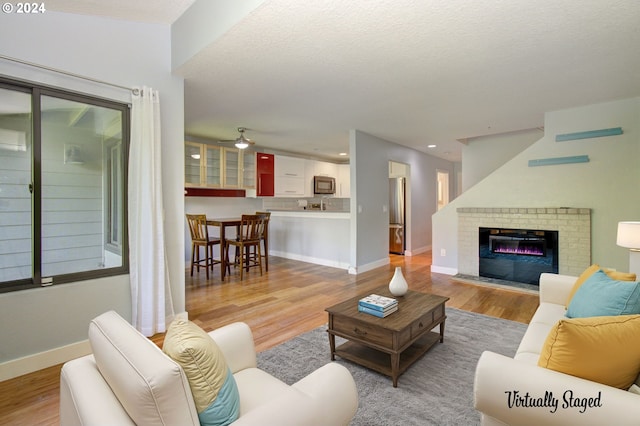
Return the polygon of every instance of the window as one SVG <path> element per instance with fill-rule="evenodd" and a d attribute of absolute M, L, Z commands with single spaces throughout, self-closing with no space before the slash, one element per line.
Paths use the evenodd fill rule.
<path fill-rule="evenodd" d="M 126 155 L 128 151 L 129 111 L 128 105 L 53 89 L 0 80 L 0 292 L 128 273 L 126 206 Z"/>
<path fill-rule="evenodd" d="M 120 230 L 123 217 L 122 201 L 123 197 L 122 190 L 123 192 L 122 179 L 123 175 L 122 164 L 122 147 L 121 140 L 117 140 L 112 143 L 107 144 L 104 155 L 105 167 L 105 188 L 104 195 L 105 211 L 107 212 L 105 224 L 106 245 L 106 249 L 116 255 L 121 256 L 122 252 L 122 236 Z"/>

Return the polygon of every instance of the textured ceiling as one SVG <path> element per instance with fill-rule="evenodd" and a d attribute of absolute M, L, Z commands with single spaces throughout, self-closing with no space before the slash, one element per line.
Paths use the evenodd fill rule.
<path fill-rule="evenodd" d="M 640 2 L 624 0 L 446 0 L 330 0 L 310 2 L 295 0 L 268 0 L 178 69 L 185 78 L 185 131 L 192 135 L 220 139 L 235 138 L 237 126 L 248 127 L 247 136 L 255 140 L 259 146 L 337 159 L 337 152 L 348 151 L 348 129 L 355 129 L 453 161 L 459 161 L 461 144 L 458 140 L 543 126 L 544 112 L 640 95 Z M 49 0 L 46 6 L 70 12 L 91 13 L 123 19 L 142 20 L 150 8 L 164 10 L 153 20 L 167 22 L 177 18 L 191 1 L 95 1 Z"/>

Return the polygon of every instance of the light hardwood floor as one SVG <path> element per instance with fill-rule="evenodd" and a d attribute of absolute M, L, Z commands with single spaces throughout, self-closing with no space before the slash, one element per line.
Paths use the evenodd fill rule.
<path fill-rule="evenodd" d="M 257 350 L 262 351 L 322 325 L 327 321 L 326 307 L 348 298 L 367 293 L 389 282 L 396 266 L 401 266 L 411 289 L 448 296 L 447 306 L 506 319 L 528 323 L 538 305 L 538 295 L 509 290 L 458 282 L 451 277 L 430 272 L 431 256 L 429 253 L 410 257 L 391 255 L 391 265 L 354 276 L 343 270 L 274 257 L 270 258 L 269 271 L 262 276 L 253 268 L 242 283 L 234 270 L 226 282 L 220 283 L 218 265 L 208 282 L 203 271 L 191 277 L 186 272 L 186 306 L 190 319 L 208 331 L 235 321 L 243 321 L 249 324 L 253 332 Z M 61 365 L 59 365 L 0 383 L 0 425 L 58 425 L 59 377 Z M 164 335 L 156 335 L 151 339 L 161 346 Z"/>

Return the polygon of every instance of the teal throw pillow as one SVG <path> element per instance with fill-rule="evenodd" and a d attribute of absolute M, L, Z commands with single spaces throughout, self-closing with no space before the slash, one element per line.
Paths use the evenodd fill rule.
<path fill-rule="evenodd" d="M 611 278 L 602 270 L 598 270 L 586 280 L 583 284 L 576 292 L 567 308 L 566 317 L 571 318 L 577 318 L 599 316 L 610 316 L 640 314 L 640 282 L 618 281 Z"/>
<path fill-rule="evenodd" d="M 182 367 L 188 379 L 201 426 L 222 426 L 227 425 L 238 419 L 240 407 L 239 392 L 233 375 L 227 364 L 224 355 L 213 339 L 203 330 L 191 321 L 178 319 L 171 323 L 165 337 L 162 350 Z"/>

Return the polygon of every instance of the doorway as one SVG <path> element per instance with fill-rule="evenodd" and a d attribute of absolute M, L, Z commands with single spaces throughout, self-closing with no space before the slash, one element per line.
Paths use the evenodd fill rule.
<path fill-rule="evenodd" d="M 437 210 L 441 209 L 449 203 L 449 171 L 437 170 Z"/>
<path fill-rule="evenodd" d="M 388 207 L 389 221 L 389 253 L 405 255 L 408 245 L 408 233 L 410 216 L 409 211 L 409 165 L 393 161 L 389 161 L 389 203 Z"/>

